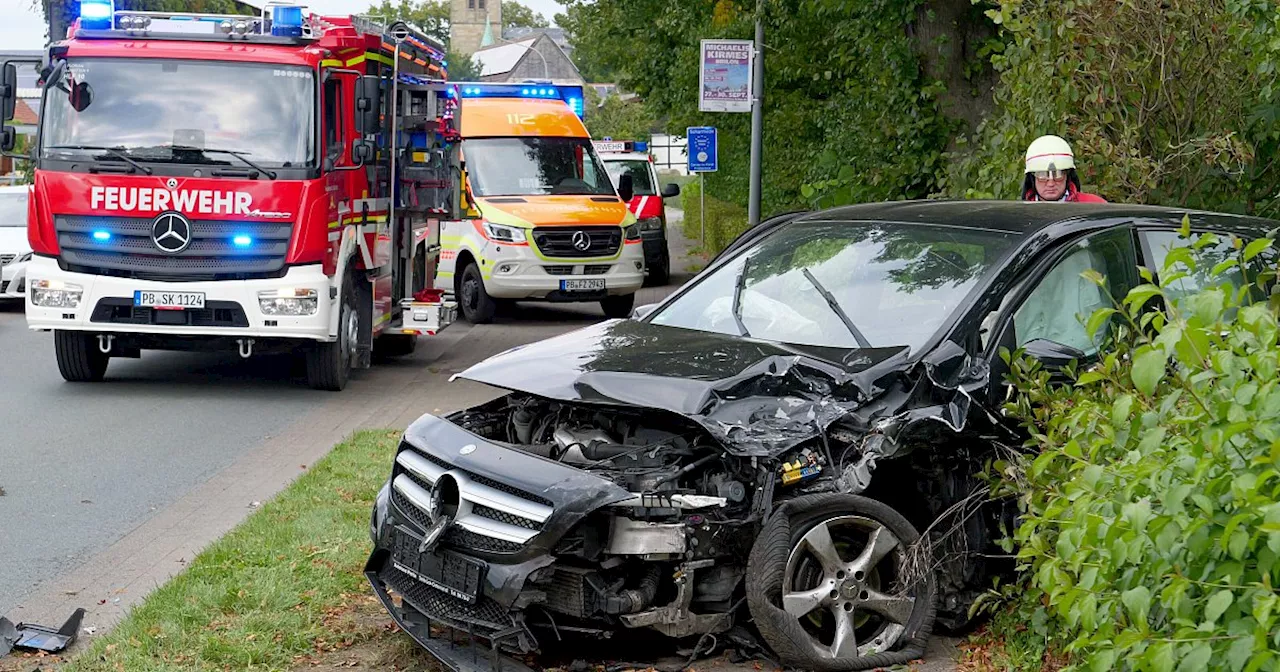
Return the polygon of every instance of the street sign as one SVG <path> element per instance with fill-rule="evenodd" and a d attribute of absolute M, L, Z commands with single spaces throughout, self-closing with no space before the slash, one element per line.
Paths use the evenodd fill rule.
<path fill-rule="evenodd" d="M 753 40 L 744 40 L 703 39 L 701 43 L 699 85 L 699 110 L 705 112 L 750 112 L 752 108 L 753 93 L 752 88 L 752 71 L 755 51 Z"/>
<path fill-rule="evenodd" d="M 687 144 L 688 168 L 689 172 L 716 172 L 718 168 L 718 154 L 717 131 L 716 127 L 689 127 L 686 132 Z"/>

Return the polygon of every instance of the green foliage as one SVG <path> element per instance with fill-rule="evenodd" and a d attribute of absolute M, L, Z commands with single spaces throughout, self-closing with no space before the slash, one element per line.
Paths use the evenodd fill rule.
<path fill-rule="evenodd" d="M 620 96 L 612 95 L 601 99 L 594 88 L 586 87 L 586 110 L 585 123 L 592 137 L 598 139 L 605 137 L 611 137 L 617 139 L 648 140 L 659 124 L 648 107 L 638 100 L 623 100 Z"/>
<path fill-rule="evenodd" d="M 502 0 L 501 9 L 503 28 L 518 28 L 522 27 L 533 28 L 549 28 L 550 24 L 545 17 L 520 3 L 512 0 Z"/>
<path fill-rule="evenodd" d="M 1245 14 L 1261 23 L 1264 15 L 1276 21 L 1275 4 L 1232 0 L 1166 0 L 1162 2 L 1121 2 L 1096 0 L 976 0 L 1002 30 L 1002 45 L 991 58 L 1001 77 L 995 93 L 998 112 L 986 120 L 973 137 L 960 140 L 943 185 L 948 196 L 1017 198 L 1021 184 L 1023 151 L 1033 138 L 1047 133 L 1059 134 L 1073 143 L 1085 188 L 1111 199 L 1264 214 L 1276 211 L 1274 196 L 1280 188 L 1280 172 L 1273 168 L 1280 130 L 1275 106 L 1266 105 L 1274 76 L 1260 65 L 1257 52 L 1248 48 L 1249 24 Z"/>
<path fill-rule="evenodd" d="M 1263 289 L 1275 281 L 1270 241 L 1224 245 L 1206 233 L 1188 247 L 1170 251 L 1158 281 L 1134 288 L 1117 307 L 1088 321 L 1094 327 L 1120 322 L 1101 361 L 1063 386 L 1031 359 L 1011 357 L 1012 381 L 1021 393 L 1005 410 L 1026 423 L 1036 454 L 999 469 L 1004 490 L 1019 497 L 1024 514 L 1014 536 L 1027 585 L 1016 588 L 1023 620 L 1090 669 L 1173 670 L 1275 670 L 1280 664 L 1280 459 L 1280 336 L 1276 309 Z M 1180 278 L 1207 277 L 1202 291 L 1183 293 Z M 1224 261 L 1209 252 L 1214 249 L 1229 250 Z M 1202 266 L 1216 262 L 1206 275 Z"/>
<path fill-rule="evenodd" d="M 701 247 L 702 251 L 712 253 L 717 252 L 748 228 L 747 223 L 747 213 L 744 207 L 720 199 L 708 194 L 705 200 L 706 216 L 706 244 Z M 684 216 L 683 225 L 685 237 L 698 242 L 703 234 L 700 196 L 701 192 L 700 181 L 695 179 L 682 187 L 681 197 Z M 708 193 L 713 189 L 708 186 Z"/>
<path fill-rule="evenodd" d="M 925 195 L 932 191 L 951 125 L 937 108 L 936 89 L 925 78 L 904 27 L 913 19 L 919 0 L 872 0 L 854 3 L 843 0 L 771 0 L 765 3 L 766 63 L 763 210 L 766 214 L 805 206 L 811 202 L 838 203 Z M 637 93 L 674 133 L 694 125 L 714 125 L 720 129 L 720 171 L 707 177 L 708 188 L 721 199 L 745 207 L 748 191 L 750 114 L 702 114 L 697 111 L 698 53 L 701 38 L 745 38 L 753 35 L 755 1 L 666 2 L 662 0 L 570 0 L 558 22 L 569 31 L 582 72 L 616 73 L 618 84 Z"/>
<path fill-rule="evenodd" d="M 447 57 L 447 70 L 449 79 L 453 81 L 478 81 L 480 77 L 480 66 L 471 55 L 461 53 L 450 50 Z"/>

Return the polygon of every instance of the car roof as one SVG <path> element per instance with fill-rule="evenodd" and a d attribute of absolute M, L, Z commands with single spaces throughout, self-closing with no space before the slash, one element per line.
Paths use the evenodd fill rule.
<path fill-rule="evenodd" d="M 794 221 L 859 221 L 907 223 L 994 230 L 1026 237 L 1043 232 L 1065 235 L 1075 231 L 1128 220 L 1138 220 L 1147 225 L 1179 227 L 1184 216 L 1189 216 L 1194 228 L 1218 230 L 1227 233 L 1261 235 L 1280 226 L 1280 222 L 1264 218 L 1179 208 L 1111 203 L 1051 203 L 1016 201 L 929 200 L 874 203 L 849 206 L 809 213 Z"/>
<path fill-rule="evenodd" d="M 611 161 L 648 161 L 649 157 L 648 153 L 638 152 L 602 152 L 598 154 L 601 160 L 608 162 Z"/>

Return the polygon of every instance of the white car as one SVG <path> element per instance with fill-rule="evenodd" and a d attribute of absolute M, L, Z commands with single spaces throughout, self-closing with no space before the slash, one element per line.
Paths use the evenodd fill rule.
<path fill-rule="evenodd" d="M 27 226 L 29 188 L 25 186 L 0 187 L 0 300 L 23 299 L 26 289 L 25 272 L 32 250 L 28 243 Z"/>

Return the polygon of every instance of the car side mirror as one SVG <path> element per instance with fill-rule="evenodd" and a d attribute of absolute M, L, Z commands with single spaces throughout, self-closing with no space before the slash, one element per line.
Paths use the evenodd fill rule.
<path fill-rule="evenodd" d="M 376 132 L 379 126 L 380 118 L 380 101 L 381 95 L 380 78 L 376 76 L 362 76 L 355 81 L 353 122 L 357 133 L 363 135 Z"/>
<path fill-rule="evenodd" d="M 630 202 L 634 195 L 633 177 L 629 174 L 624 174 L 619 177 L 618 188 L 618 196 L 625 202 Z"/>
<path fill-rule="evenodd" d="M 1024 353 L 1038 361 L 1047 368 L 1062 368 L 1073 361 L 1081 361 L 1086 357 L 1086 353 L 1078 348 L 1042 338 L 1038 338 L 1026 343 L 1023 347 Z"/>
<path fill-rule="evenodd" d="M 375 155 L 373 143 L 365 140 L 355 140 L 352 144 L 351 154 L 352 162 L 358 165 L 365 165 L 373 162 Z"/>
<path fill-rule="evenodd" d="M 672 198 L 680 195 L 681 191 L 679 185 L 674 183 L 668 183 L 663 188 L 661 194 L 662 198 Z"/>
<path fill-rule="evenodd" d="M 652 303 L 639 306 L 633 309 L 632 316 L 633 319 L 642 319 L 654 311 L 659 305 L 658 303 Z"/>

